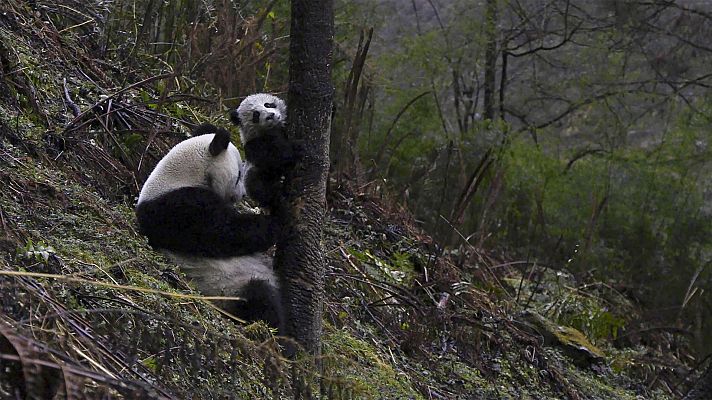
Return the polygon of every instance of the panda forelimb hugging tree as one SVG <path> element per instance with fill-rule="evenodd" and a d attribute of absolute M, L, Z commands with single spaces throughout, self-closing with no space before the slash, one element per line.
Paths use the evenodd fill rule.
<path fill-rule="evenodd" d="M 273 95 L 264 93 L 259 93 L 248 96 L 240 103 L 239 107 L 230 113 L 230 118 L 233 123 L 239 126 L 241 139 L 245 152 L 246 159 L 248 163 L 245 180 L 245 186 L 248 196 L 256 201 L 260 206 L 269 208 L 273 210 L 278 205 L 282 192 L 282 180 L 287 170 L 292 169 L 303 153 L 303 146 L 298 142 L 289 140 L 286 135 L 285 127 L 287 115 L 286 103 L 281 99 Z"/>
<path fill-rule="evenodd" d="M 264 320 L 273 327 L 282 330 L 283 319 L 279 293 L 279 284 L 273 270 L 273 258 L 265 252 L 275 243 L 278 225 L 274 216 L 239 212 L 233 203 L 243 197 L 245 193 L 242 177 L 244 167 L 238 150 L 230 141 L 230 135 L 226 130 L 204 123 L 193 132 L 195 136 L 177 144 L 161 159 L 142 187 L 136 208 L 136 214 L 140 232 L 147 237 L 150 245 L 171 257 L 194 283 L 202 294 L 212 296 L 233 296 L 245 299 L 240 301 L 219 302 L 219 306 L 238 317 L 249 321 Z"/>

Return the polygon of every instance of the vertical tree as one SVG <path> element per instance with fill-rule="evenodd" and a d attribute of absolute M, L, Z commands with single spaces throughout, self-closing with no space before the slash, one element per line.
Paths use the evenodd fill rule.
<path fill-rule="evenodd" d="M 498 16 L 497 5 L 497 0 L 487 0 L 485 14 L 485 32 L 487 40 L 485 55 L 484 100 L 484 118 L 490 120 L 494 120 L 495 106 L 494 107 L 495 100 L 496 73 L 497 47 L 497 20 Z"/>
<path fill-rule="evenodd" d="M 323 286 L 324 272 L 324 254 L 321 246 L 323 221 L 326 208 L 325 192 L 329 163 L 328 152 L 333 90 L 331 74 L 334 28 L 333 0 L 291 0 L 291 20 L 288 107 L 288 135 L 290 139 L 304 143 L 304 157 L 286 179 L 286 199 L 278 212 L 284 224 L 284 231 L 278 242 L 275 265 L 281 280 L 286 321 L 286 333 L 308 352 L 315 355 L 320 354 L 320 338 L 322 327 Z"/>

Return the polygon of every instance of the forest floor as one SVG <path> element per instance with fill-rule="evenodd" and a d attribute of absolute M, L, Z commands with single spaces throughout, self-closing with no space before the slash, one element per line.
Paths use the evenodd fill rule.
<path fill-rule="evenodd" d="M 133 202 L 149 168 L 189 130 L 188 116 L 196 124 L 189 93 L 182 93 L 175 75 L 154 76 L 118 70 L 110 62 L 90 55 L 79 37 L 56 29 L 43 11 L 31 12 L 29 4 L 9 1 L 0 16 L 0 266 L 0 398 L 246 398 L 290 398 L 289 368 L 310 369 L 310 360 L 285 360 L 279 356 L 272 333 L 261 322 L 247 326 L 229 319 L 194 292 L 179 271 L 136 232 Z M 626 296 L 604 285 L 583 285 L 559 268 L 508 260 L 506 255 L 466 245 L 458 251 L 442 252 L 404 210 L 362 188 L 331 180 L 324 246 L 328 261 L 322 360 L 323 371 L 318 380 L 325 398 L 410 399 L 666 399 L 679 397 L 687 387 L 688 368 L 681 356 L 665 350 L 675 337 L 662 332 L 647 336 L 629 326 L 638 310 Z M 210 119 L 225 122 L 224 110 L 216 109 Z"/>

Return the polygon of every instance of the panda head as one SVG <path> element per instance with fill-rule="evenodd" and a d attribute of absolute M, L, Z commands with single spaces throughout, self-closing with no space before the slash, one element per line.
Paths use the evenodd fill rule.
<path fill-rule="evenodd" d="M 287 116 L 287 111 L 285 102 L 281 99 L 273 95 L 264 93 L 257 93 L 249 96 L 242 101 L 237 109 L 233 110 L 230 114 L 231 121 L 240 127 L 240 131 L 241 139 L 243 144 L 256 137 L 264 130 L 276 127 L 281 127 L 285 125 Z"/>
<path fill-rule="evenodd" d="M 230 135 L 226 130 L 207 124 L 203 124 L 194 131 L 195 136 L 179 143 L 168 152 L 160 161 L 144 184 L 139 196 L 139 204 L 175 190 L 187 187 L 201 187 L 210 189 L 224 200 L 230 202 L 240 200 L 245 194 L 244 182 L 242 178 L 244 166 L 239 151 L 230 141 Z"/>

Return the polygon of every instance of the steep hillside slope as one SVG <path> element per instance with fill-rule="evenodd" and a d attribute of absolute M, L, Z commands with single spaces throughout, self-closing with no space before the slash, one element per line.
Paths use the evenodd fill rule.
<path fill-rule="evenodd" d="M 92 51 L 101 46 L 83 31 L 55 26 L 51 7 L 45 3 L 10 1 L 0 5 L 0 167 L 0 288 L 0 397 L 71 398 L 286 398 L 290 396 L 289 367 L 310 369 L 310 360 L 288 361 L 278 356 L 271 332 L 262 324 L 246 326 L 226 318 L 194 292 L 179 272 L 136 233 L 132 206 L 141 183 L 156 161 L 197 122 L 224 120 L 224 110 L 187 91 L 180 73 L 124 71 L 118 59 L 99 57 Z M 566 273 L 528 267 L 523 280 L 512 263 L 472 246 L 460 254 L 443 255 L 400 209 L 349 188 L 332 188 L 325 246 L 328 258 L 322 391 L 328 398 L 417 399 L 550 399 L 672 398 L 683 389 L 674 385 L 683 378 L 684 365 L 663 350 L 650 348 L 615 348 L 608 339 L 618 337 L 627 322 L 622 312 L 635 312 L 626 300 L 605 289 L 580 289 Z M 562 326 L 563 321 L 584 331 Z"/>

